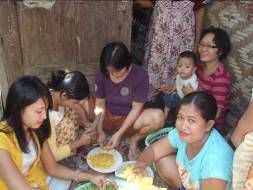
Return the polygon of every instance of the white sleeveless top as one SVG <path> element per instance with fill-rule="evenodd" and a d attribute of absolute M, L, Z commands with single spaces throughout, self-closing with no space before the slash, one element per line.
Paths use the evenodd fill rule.
<path fill-rule="evenodd" d="M 29 152 L 27 153 L 23 153 L 23 159 L 21 171 L 24 174 L 26 174 L 29 168 L 33 163 L 36 159 L 37 157 L 37 153 L 35 145 L 33 140 L 30 140 L 28 146 L 28 148 Z"/>

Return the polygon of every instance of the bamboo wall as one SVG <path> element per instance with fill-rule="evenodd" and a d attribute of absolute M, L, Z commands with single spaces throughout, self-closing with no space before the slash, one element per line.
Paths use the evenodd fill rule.
<path fill-rule="evenodd" d="M 252 2 L 244 0 L 243 1 L 235 0 L 227 0 L 225 1 L 213 1 L 208 8 L 207 13 L 207 21 L 208 25 L 218 26 L 226 30 L 229 34 L 231 38 L 232 46 L 232 51 L 228 57 L 226 65 L 230 69 L 233 78 L 231 103 L 229 113 L 227 119 L 227 123 L 232 127 L 236 126 L 237 121 L 243 113 L 247 106 L 250 100 L 251 96 L 251 92 L 253 85 L 253 13 L 249 14 L 245 7 L 246 4 Z"/>

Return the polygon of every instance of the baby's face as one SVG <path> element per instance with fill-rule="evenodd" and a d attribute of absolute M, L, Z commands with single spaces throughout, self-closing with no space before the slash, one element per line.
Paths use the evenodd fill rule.
<path fill-rule="evenodd" d="M 177 71 L 177 72 L 180 76 L 182 79 L 186 79 L 190 78 L 195 71 L 195 65 L 193 59 L 184 57 L 179 59 L 176 67 Z"/>

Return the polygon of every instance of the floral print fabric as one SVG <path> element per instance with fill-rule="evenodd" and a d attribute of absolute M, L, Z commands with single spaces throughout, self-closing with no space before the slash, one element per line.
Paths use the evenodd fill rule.
<path fill-rule="evenodd" d="M 162 0 L 164 1 L 156 1 L 156 2 L 151 19 L 149 29 L 149 33 L 147 39 L 145 50 L 144 61 L 144 68 L 148 71 L 150 84 L 149 99 L 150 100 L 158 93 L 154 87 L 163 86 L 169 87 L 174 85 L 175 81 L 175 77 L 176 73 L 175 68 L 178 56 L 182 52 L 186 50 L 192 50 L 194 45 L 195 35 L 195 18 L 193 8 L 195 3 L 187 0 L 181 1 Z"/>
<path fill-rule="evenodd" d="M 64 145 L 69 144 L 76 140 L 78 136 L 79 126 L 78 127 L 77 115 L 75 111 L 68 107 L 66 107 L 65 106 L 64 115 L 61 121 L 57 124 L 55 128 L 56 132 L 56 136 L 57 144 L 60 145 Z"/>

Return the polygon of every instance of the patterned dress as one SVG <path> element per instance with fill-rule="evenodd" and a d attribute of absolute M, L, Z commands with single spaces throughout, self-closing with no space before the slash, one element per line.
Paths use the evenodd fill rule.
<path fill-rule="evenodd" d="M 57 145 L 63 145 L 70 144 L 76 140 L 78 136 L 79 128 L 77 120 L 77 115 L 75 111 L 68 107 L 65 107 L 63 119 L 55 126 L 56 134 Z"/>
<path fill-rule="evenodd" d="M 143 64 L 149 75 L 150 88 L 149 95 L 149 101 L 158 93 L 154 88 L 158 86 L 164 86 L 169 87 L 174 85 L 176 73 L 175 68 L 178 56 L 182 52 L 186 50 L 192 50 L 194 46 L 195 36 L 195 16 L 194 11 L 203 6 L 207 1 L 198 0 L 194 1 L 186 0 L 179 1 L 165 0 L 158 0 L 155 5 L 151 19 L 149 28 L 149 32 L 146 43 L 145 48 L 144 62 Z"/>

